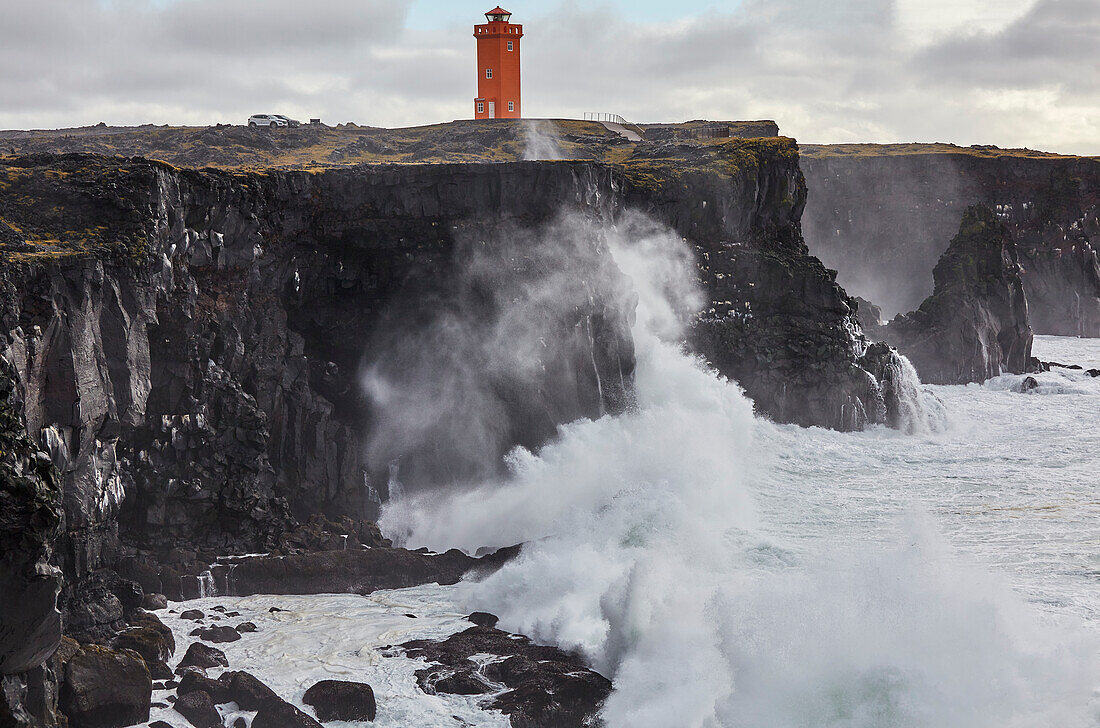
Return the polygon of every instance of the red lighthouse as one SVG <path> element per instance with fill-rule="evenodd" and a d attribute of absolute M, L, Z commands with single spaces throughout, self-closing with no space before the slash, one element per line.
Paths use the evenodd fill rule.
<path fill-rule="evenodd" d="M 488 23 L 474 26 L 474 36 L 477 40 L 478 94 L 474 101 L 475 119 L 508 118 L 521 118 L 520 51 L 520 40 L 523 35 L 522 25 L 510 24 L 511 14 L 498 6 L 485 14 Z"/>

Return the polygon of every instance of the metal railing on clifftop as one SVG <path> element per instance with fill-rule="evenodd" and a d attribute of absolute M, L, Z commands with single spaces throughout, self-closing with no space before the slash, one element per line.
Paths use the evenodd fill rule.
<path fill-rule="evenodd" d="M 582 120 L 614 123 L 622 125 L 630 123 L 621 116 L 622 115 L 601 112 L 585 112 Z"/>

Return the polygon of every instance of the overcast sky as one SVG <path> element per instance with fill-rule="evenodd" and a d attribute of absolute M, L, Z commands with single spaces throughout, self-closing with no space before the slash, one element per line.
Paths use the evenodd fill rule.
<path fill-rule="evenodd" d="M 515 22 L 523 23 L 524 113 L 532 117 L 578 117 L 585 111 L 614 112 L 638 122 L 697 119 L 776 119 L 783 132 L 804 142 L 935 141 L 1023 146 L 1069 153 L 1100 154 L 1100 0 L 727 0 L 720 2 L 506 0 Z M 242 122 L 252 112 L 383 126 L 403 126 L 471 117 L 476 84 L 472 27 L 493 2 L 451 0 L 0 0 L 0 128 L 48 128 L 93 124 Z"/>

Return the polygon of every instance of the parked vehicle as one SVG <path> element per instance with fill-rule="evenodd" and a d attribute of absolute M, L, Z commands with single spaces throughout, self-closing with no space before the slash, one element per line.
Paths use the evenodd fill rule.
<path fill-rule="evenodd" d="M 272 116 L 285 121 L 289 127 L 293 128 L 298 127 L 302 124 L 299 120 L 292 119 L 284 115 L 279 115 L 277 114 Z"/>
<path fill-rule="evenodd" d="M 250 117 L 248 121 L 248 126 L 253 128 L 260 127 L 288 127 L 290 121 L 277 115 L 269 114 L 258 114 Z"/>

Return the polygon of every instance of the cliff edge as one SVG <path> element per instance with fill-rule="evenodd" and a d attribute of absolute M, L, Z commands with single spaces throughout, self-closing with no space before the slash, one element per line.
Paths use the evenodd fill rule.
<path fill-rule="evenodd" d="M 1007 226 L 986 206 L 974 206 L 966 210 L 958 232 L 934 269 L 935 291 L 916 311 L 897 317 L 880 330 L 885 340 L 894 346 L 913 363 L 923 382 L 938 384 L 960 384 L 980 382 L 1003 373 L 1024 373 L 1030 357 L 1033 338 L 1015 244 Z"/>

